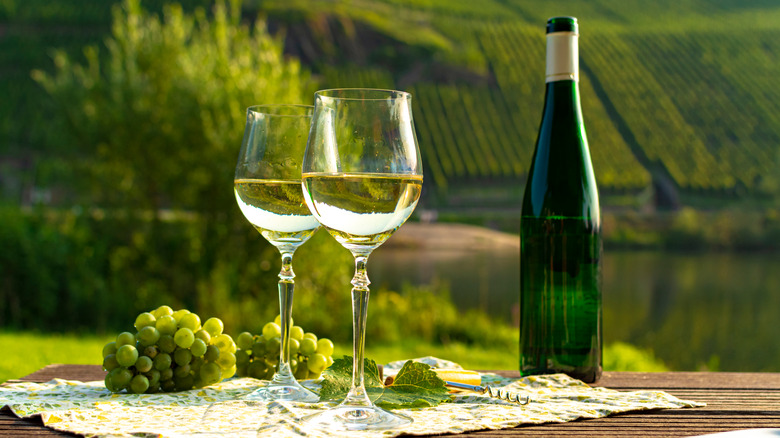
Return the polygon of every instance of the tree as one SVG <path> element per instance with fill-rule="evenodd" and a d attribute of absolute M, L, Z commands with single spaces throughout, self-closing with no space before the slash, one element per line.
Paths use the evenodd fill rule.
<path fill-rule="evenodd" d="M 78 173 L 91 178 L 89 202 L 105 207 L 149 211 L 157 218 L 161 208 L 183 209 L 214 216 L 233 207 L 232 177 L 243 130 L 246 106 L 261 103 L 302 103 L 310 101 L 314 85 L 309 74 L 298 61 L 284 56 L 282 41 L 269 35 L 262 20 L 258 20 L 250 27 L 240 22 L 240 3 L 234 0 L 228 5 L 218 1 L 210 15 L 200 8 L 192 15 L 184 14 L 179 4 L 164 6 L 162 18 L 143 10 L 138 0 L 127 0 L 113 9 L 112 35 L 105 42 L 107 52 L 92 46 L 85 48 L 85 64 L 74 62 L 61 52 L 55 54 L 56 73 L 33 72 L 33 76 L 49 93 L 56 105 L 51 113 L 52 125 L 65 127 L 51 136 L 51 150 L 67 153 Z"/>

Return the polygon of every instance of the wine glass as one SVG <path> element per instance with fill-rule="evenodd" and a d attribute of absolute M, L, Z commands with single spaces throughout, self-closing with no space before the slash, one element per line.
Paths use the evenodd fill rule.
<path fill-rule="evenodd" d="M 300 385 L 293 376 L 290 364 L 290 332 L 294 286 L 294 276 L 292 261 L 295 250 L 312 236 L 320 225 L 310 212 L 304 201 L 301 186 L 301 162 L 310 125 L 313 107 L 304 105 L 260 105 L 248 107 L 244 136 L 235 172 L 234 189 L 237 202 L 244 216 L 281 254 L 282 265 L 278 281 L 280 309 L 281 340 L 279 366 L 269 385 L 249 394 L 247 398 L 255 400 L 285 400 L 307 402 L 316 402 L 320 399 L 316 394 Z"/>
<path fill-rule="evenodd" d="M 366 89 L 333 89 L 316 92 L 313 119 L 302 167 L 302 177 L 305 201 L 316 218 L 340 244 L 351 252 L 355 260 L 355 274 L 352 280 L 353 334 L 353 374 L 351 388 L 344 401 L 336 407 L 303 418 L 309 424 L 332 430 L 388 429 L 412 423 L 411 417 L 390 412 L 373 405 L 364 387 L 364 350 L 369 284 L 366 268 L 369 255 L 409 218 L 420 197 L 422 185 L 422 164 L 412 120 L 411 94 L 401 91 Z"/>

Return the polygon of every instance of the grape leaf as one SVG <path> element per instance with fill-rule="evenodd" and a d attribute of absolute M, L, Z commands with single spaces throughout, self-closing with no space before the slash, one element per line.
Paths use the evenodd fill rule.
<path fill-rule="evenodd" d="M 396 376 L 392 384 L 388 386 L 384 386 L 379 378 L 378 369 L 374 361 L 366 358 L 364 364 L 365 369 L 364 376 L 366 392 L 373 403 L 381 407 L 389 409 L 424 407 L 431 407 L 451 400 L 448 391 L 443 381 L 431 370 L 429 365 L 411 361 L 406 362 Z M 322 389 L 320 393 L 321 401 L 330 400 L 342 401 L 350 389 L 352 376 L 352 357 L 347 356 L 337 360 L 324 372 L 323 377 Z"/>
<path fill-rule="evenodd" d="M 345 398 L 351 387 L 353 367 L 353 358 L 350 356 L 343 356 L 342 358 L 334 360 L 333 364 L 322 373 L 323 379 L 320 395 L 320 401 L 340 401 Z M 384 387 L 380 379 L 377 365 L 373 360 L 365 358 L 364 361 L 364 377 L 365 387 L 371 401 L 375 402 L 382 394 Z"/>

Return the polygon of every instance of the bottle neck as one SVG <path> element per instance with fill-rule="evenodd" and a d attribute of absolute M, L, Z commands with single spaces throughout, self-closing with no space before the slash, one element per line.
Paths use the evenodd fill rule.
<path fill-rule="evenodd" d="M 572 80 L 578 83 L 579 77 L 578 35 L 574 32 L 555 32 L 547 34 L 546 65 L 546 83 L 564 80 Z"/>

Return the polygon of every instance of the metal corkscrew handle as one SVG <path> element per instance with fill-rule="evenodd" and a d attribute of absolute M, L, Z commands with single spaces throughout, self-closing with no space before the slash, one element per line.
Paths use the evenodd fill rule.
<path fill-rule="evenodd" d="M 488 385 L 484 386 L 479 386 L 466 384 L 455 382 L 445 381 L 445 385 L 450 387 L 468 390 L 483 394 L 487 393 L 490 397 L 520 404 L 521 405 L 527 405 L 531 400 L 528 395 L 522 395 L 508 391 L 494 388 Z"/>

